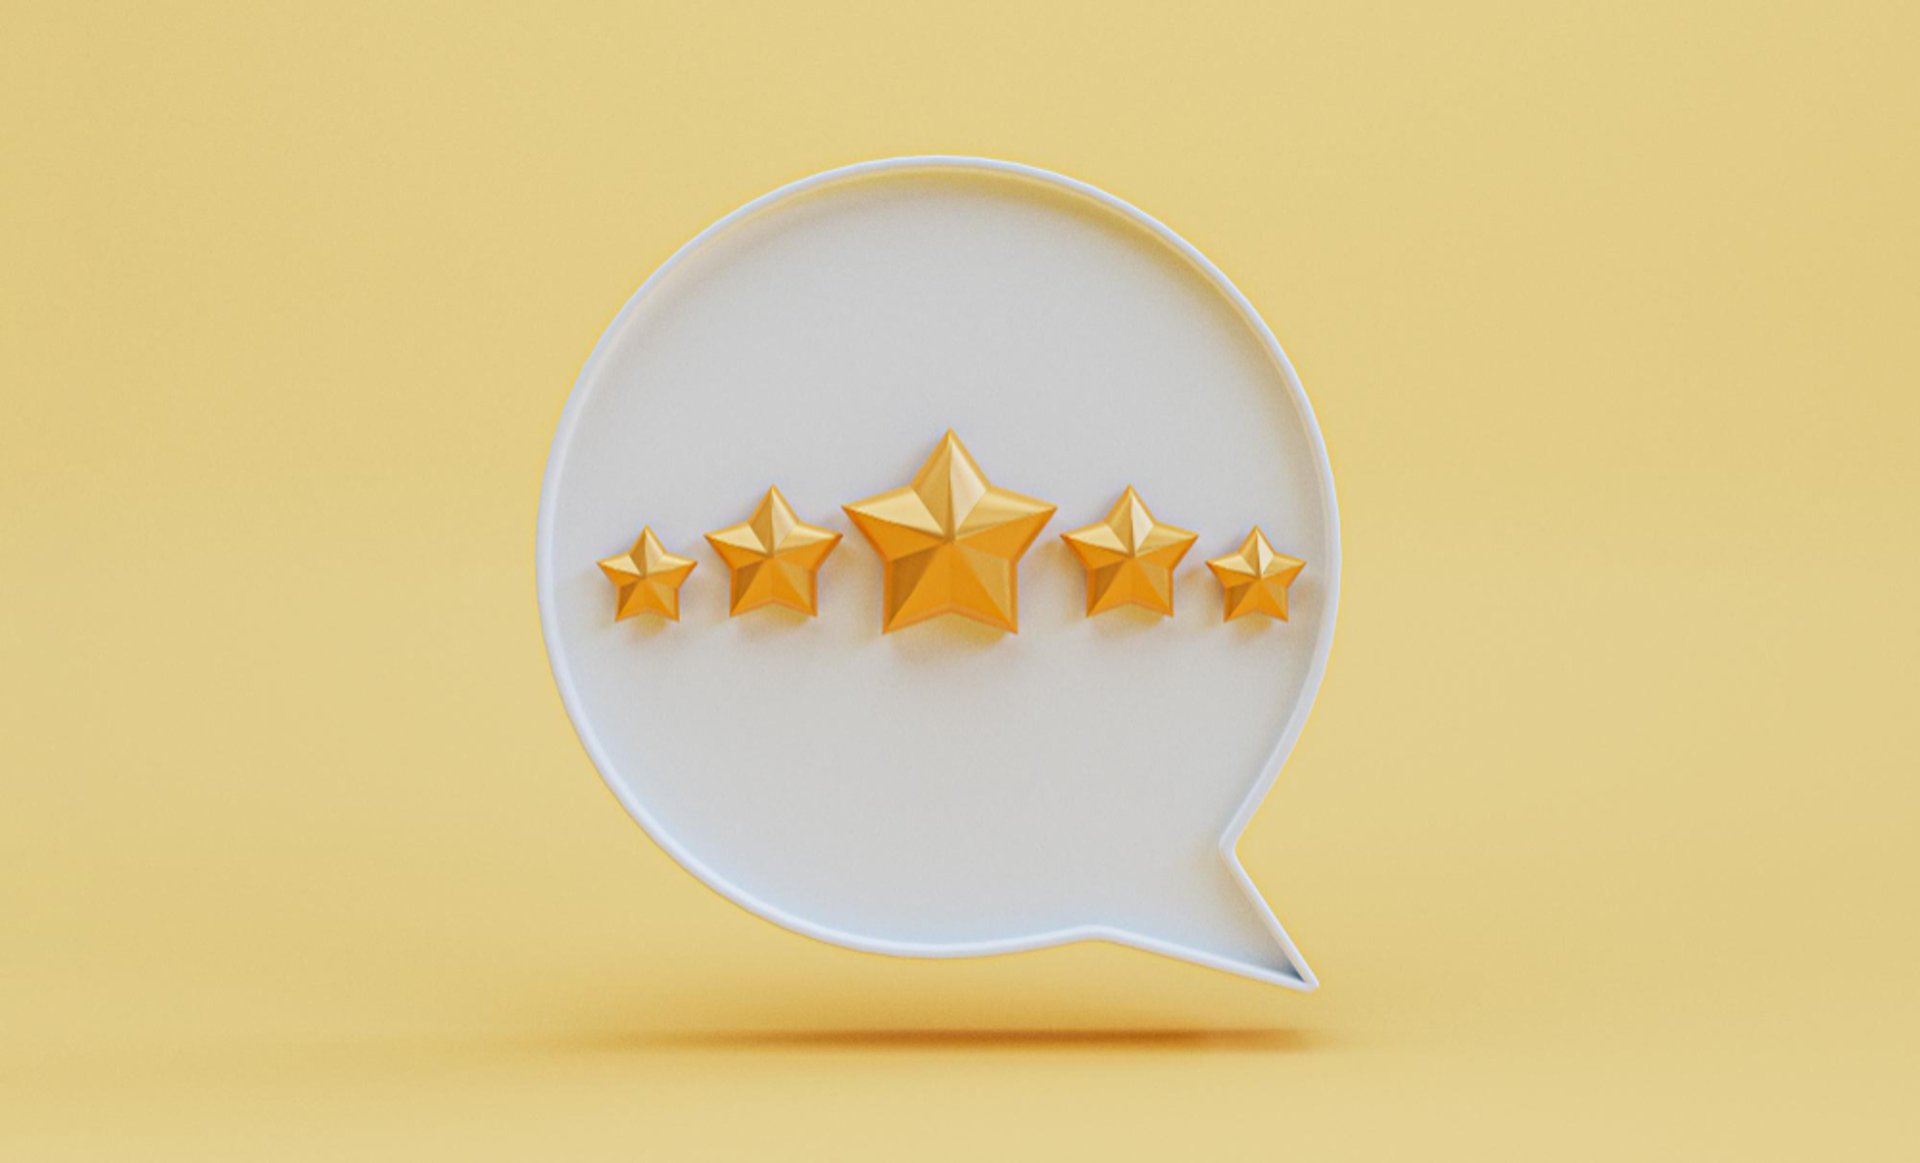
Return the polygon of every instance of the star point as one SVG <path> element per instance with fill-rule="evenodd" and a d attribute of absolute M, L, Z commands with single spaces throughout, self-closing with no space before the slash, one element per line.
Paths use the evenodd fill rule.
<path fill-rule="evenodd" d="M 1305 566 L 1304 560 L 1277 553 L 1256 525 L 1235 553 L 1209 560 L 1207 564 L 1220 582 L 1224 599 L 1224 622 L 1252 614 L 1260 614 L 1283 621 L 1288 620 L 1288 595 L 1290 586 Z"/>
<path fill-rule="evenodd" d="M 744 522 L 706 534 L 706 539 L 730 570 L 730 617 L 767 605 L 780 605 L 810 616 L 817 614 L 817 571 L 841 539 L 843 534 L 801 521 L 777 487 L 770 487 L 750 517 Z"/>
<path fill-rule="evenodd" d="M 1017 562 L 1055 512 L 1054 505 L 994 486 L 953 431 L 949 430 L 908 485 L 844 506 L 846 513 L 883 559 L 885 569 L 883 631 L 890 632 L 944 614 L 955 614 L 1017 633 Z"/>
<path fill-rule="evenodd" d="M 1102 521 L 1061 535 L 1087 574 L 1087 616 L 1134 604 L 1166 617 L 1173 614 L 1173 572 L 1198 537 L 1194 532 L 1158 522 L 1133 487 L 1129 485 Z"/>
<path fill-rule="evenodd" d="M 616 622 L 647 612 L 675 621 L 679 620 L 679 589 L 698 562 L 668 553 L 650 527 L 645 527 L 628 552 L 599 561 L 597 565 L 616 589 Z"/>

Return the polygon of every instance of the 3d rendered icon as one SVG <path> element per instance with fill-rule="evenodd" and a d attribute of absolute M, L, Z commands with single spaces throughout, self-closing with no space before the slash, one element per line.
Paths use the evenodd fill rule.
<path fill-rule="evenodd" d="M 601 560 L 597 565 L 616 588 L 616 621 L 645 613 L 656 614 L 675 621 L 679 619 L 679 590 L 698 562 L 668 553 L 649 526 L 644 528 L 628 552 Z"/>
<path fill-rule="evenodd" d="M 1086 572 L 1087 597 L 1086 614 L 1091 616 L 1127 605 L 1139 606 L 1165 617 L 1174 614 L 1173 579 L 1175 568 L 1197 539 L 1196 533 L 1157 521 L 1133 487 L 1129 486 L 1102 521 L 1061 535 Z"/>
<path fill-rule="evenodd" d="M 1340 522 L 1331 467 L 1309 400 L 1284 352 L 1247 297 L 1191 243 L 1122 198 L 1032 166 L 981 158 L 909 157 L 863 163 L 807 177 L 730 212 L 673 254 L 628 253 L 639 288 L 604 329 L 565 400 L 543 479 L 534 549 L 540 623 L 557 690 L 587 759 L 631 818 L 688 875 L 773 926 L 845 948 L 909 958 L 971 958 L 1104 941 L 1300 991 L 1318 981 L 1240 858 L 1248 823 L 1325 800 L 1268 794 L 1296 778 L 1324 785 L 1348 765 L 1287 766 L 1327 670 L 1341 586 Z M 668 523 L 667 545 L 701 559 L 674 632 L 608 619 L 609 583 L 584 565 L 632 542 L 640 514 Z M 669 616 L 690 562 L 643 538 L 631 553 L 606 561 L 621 612 Z M 1230 626 L 1179 586 L 1214 587 L 1201 562 L 1239 544 L 1254 514 L 1307 569 L 1288 593 L 1279 554 L 1253 540 L 1228 581 Z M 806 554 L 779 533 L 789 514 L 847 539 L 818 570 L 815 617 L 755 609 L 806 595 Z M 644 908 L 629 918 L 658 957 L 694 961 L 699 934 Z M 770 931 L 734 950 L 771 989 L 805 953 Z M 1278 837 L 1351 823 L 1309 813 L 1263 831 L 1258 859 L 1271 868 Z M 1323 897 L 1311 937 L 1333 943 L 1343 930 Z M 1264 272 L 1306 299 L 1310 270 Z M 1168 966 L 1153 988 L 1177 994 L 1184 979 Z M 1055 963 L 1063 975 L 1102 963 L 1079 957 Z M 724 569 L 692 533 L 710 530 Z M 1285 608 L 1286 627 L 1253 628 Z"/>
<path fill-rule="evenodd" d="M 1256 525 L 1240 547 L 1233 553 L 1209 560 L 1207 564 L 1219 581 L 1224 595 L 1224 620 L 1229 621 L 1252 614 L 1262 614 L 1285 622 L 1289 619 L 1288 602 L 1289 589 L 1306 564 L 1303 560 L 1277 553 Z"/>
<path fill-rule="evenodd" d="M 949 430 L 909 485 L 845 506 L 846 512 L 884 560 L 884 630 L 890 632 L 945 614 L 958 614 L 1010 632 L 1017 632 L 1017 563 L 1055 512 L 1054 505 L 993 486 L 957 436 Z"/>
<path fill-rule="evenodd" d="M 744 522 L 707 534 L 706 539 L 730 570 L 730 616 L 770 605 L 784 606 L 810 616 L 817 614 L 817 571 L 842 538 L 839 532 L 802 522 L 777 487 L 770 487 L 750 517 Z"/>

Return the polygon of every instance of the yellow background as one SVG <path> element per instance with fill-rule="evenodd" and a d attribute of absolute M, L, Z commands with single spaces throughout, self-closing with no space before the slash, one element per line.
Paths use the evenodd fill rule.
<path fill-rule="evenodd" d="M 0 1153 L 10 1157 L 938 1157 L 1024 1153 L 1256 1157 L 1794 1157 L 1911 1153 L 1916 1126 L 1916 513 L 1919 23 L 1906 5 L 1661 3 L 1622 5 L 393 5 L 4 5 L 0 24 Z M 1318 409 L 1335 465 L 1348 541 L 1341 629 L 1315 719 L 1241 849 L 1326 985 L 1304 997 L 1107 945 L 965 962 L 901 962 L 812 943 L 734 909 L 668 861 L 613 803 L 577 745 L 547 674 L 533 601 L 532 530 L 541 469 L 561 403 L 593 341 L 634 286 L 684 239 L 742 201 L 816 169 L 901 152 L 968 152 L 1028 161 L 1102 185 L 1169 222 L 1237 279 L 1286 344 Z"/>

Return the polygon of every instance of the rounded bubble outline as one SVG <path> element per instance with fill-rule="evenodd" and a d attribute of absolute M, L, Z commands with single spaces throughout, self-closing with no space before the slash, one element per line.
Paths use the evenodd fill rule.
<path fill-rule="evenodd" d="M 1339 598 L 1341 538 L 1330 460 L 1315 415 L 1292 364 L 1268 325 L 1238 287 L 1196 247 L 1157 219 L 1115 195 L 1059 173 L 1018 162 L 960 155 L 909 155 L 856 163 L 812 174 L 752 199 L 706 227 L 674 252 L 637 288 L 602 333 L 568 394 L 544 470 L 536 530 L 536 590 L 548 660 L 565 709 L 599 775 L 626 810 L 663 850 L 712 890 L 759 917 L 804 935 L 857 951 L 920 958 L 971 957 L 1033 950 L 1089 940 L 1107 941 L 1302 991 L 1317 989 L 1318 980 L 1237 858 L 1237 842 L 1282 769 L 1316 700 L 1330 654 Z M 1192 264 L 1223 294 L 1258 337 L 1282 374 L 1315 456 L 1333 558 L 1322 567 L 1327 606 L 1301 695 L 1273 753 L 1222 834 L 1218 849 L 1231 877 L 1247 896 L 1291 967 L 1288 973 L 1110 925 L 1084 924 L 1020 937 L 938 944 L 877 939 L 820 925 L 742 891 L 680 844 L 612 774 L 615 769 L 582 709 L 563 656 L 550 562 L 558 470 L 589 391 L 613 340 L 655 286 L 694 251 L 735 224 L 786 200 L 832 184 L 875 175 L 916 169 L 973 170 L 1039 182 L 1084 197 L 1138 225 Z"/>

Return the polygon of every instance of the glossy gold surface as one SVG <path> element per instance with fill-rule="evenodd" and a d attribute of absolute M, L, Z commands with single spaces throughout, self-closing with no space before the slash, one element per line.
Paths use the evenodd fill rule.
<path fill-rule="evenodd" d="M 909 485 L 845 506 L 845 511 L 883 559 L 885 571 L 883 628 L 886 633 L 944 614 L 955 614 L 1017 633 L 1017 563 L 1056 510 L 1051 504 L 993 486 L 954 433 L 949 431 Z"/>
<path fill-rule="evenodd" d="M 1208 565 L 1222 586 L 1224 599 L 1224 620 L 1228 621 L 1251 614 L 1261 614 L 1284 621 L 1288 619 L 1288 590 L 1306 562 L 1276 552 L 1256 525 L 1236 552 L 1207 561 Z"/>
<path fill-rule="evenodd" d="M 1102 521 L 1061 535 L 1086 572 L 1088 617 L 1126 605 L 1140 606 L 1166 617 L 1174 614 L 1173 571 L 1197 538 L 1195 532 L 1158 522 L 1133 487 L 1129 486 Z"/>
<path fill-rule="evenodd" d="M 747 521 L 705 535 L 707 540 L 730 570 L 730 616 L 769 605 L 784 606 L 810 616 L 817 614 L 817 571 L 843 537 L 838 532 L 802 522 L 777 488 L 771 486 Z"/>
<path fill-rule="evenodd" d="M 679 589 L 698 562 L 668 553 L 650 527 L 645 527 L 628 552 L 599 561 L 599 567 L 616 589 L 616 621 L 645 613 L 656 614 L 675 621 L 679 620 Z"/>

